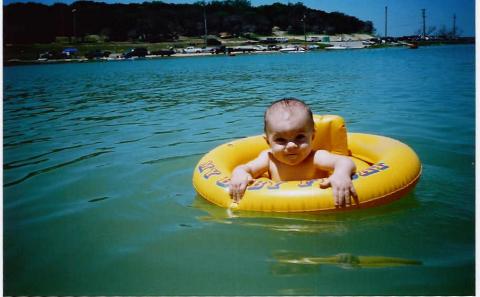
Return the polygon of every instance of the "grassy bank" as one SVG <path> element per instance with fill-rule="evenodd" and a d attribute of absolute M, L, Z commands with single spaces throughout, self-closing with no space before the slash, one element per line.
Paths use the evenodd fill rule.
<path fill-rule="evenodd" d="M 62 52 L 63 49 L 71 47 L 78 49 L 76 56 L 83 57 L 88 53 L 96 50 L 107 51 L 114 53 L 127 53 L 131 48 L 142 47 L 146 48 L 150 51 L 154 51 L 168 49 L 172 48 L 177 49 L 181 49 L 188 46 L 205 47 L 204 38 L 181 37 L 179 40 L 170 42 L 149 43 L 141 42 L 98 42 L 92 43 L 70 42 L 58 42 L 46 44 L 4 44 L 3 53 L 5 62 L 16 60 L 27 61 L 32 61 L 37 60 L 42 53 L 55 51 L 56 52 Z M 452 40 L 428 40 L 418 41 L 419 46 L 428 46 L 454 44 L 475 44 L 475 38 L 461 38 Z M 224 46 L 229 46 L 240 45 L 255 41 L 244 38 L 233 38 L 220 40 Z M 288 36 L 290 39 L 289 44 L 294 44 L 303 45 L 304 41 L 301 36 Z M 373 48 L 397 46 L 399 44 L 387 43 L 378 43 L 370 47 Z M 321 50 L 328 45 L 324 43 L 313 43 L 309 42 L 308 44 L 317 44 Z"/>
<path fill-rule="evenodd" d="M 205 43 L 204 39 L 200 37 L 189 37 L 181 36 L 178 40 L 169 42 L 150 43 L 140 42 L 104 42 L 100 41 L 94 42 L 69 42 L 68 38 L 61 38 L 62 42 L 57 42 L 46 44 L 4 44 L 4 61 L 8 61 L 13 59 L 22 60 L 34 60 L 38 59 L 40 54 L 49 51 L 61 52 L 64 48 L 72 47 L 78 50 L 77 56 L 84 56 L 89 52 L 97 50 L 108 51 L 115 53 L 124 53 L 133 48 L 138 47 L 142 47 L 146 48 L 150 51 L 154 51 L 173 48 L 178 49 L 184 48 L 188 46 L 204 47 Z M 249 38 L 240 37 L 230 38 L 215 38 L 226 46 L 232 46 L 258 42 L 259 38 L 268 36 L 262 36 L 250 34 Z M 281 36 L 289 38 L 289 44 L 304 44 L 304 35 L 283 35 Z M 309 43 L 310 44 L 317 44 L 322 48 L 326 46 L 325 44 Z M 331 36 L 332 40 L 339 37 Z M 341 35 L 344 36 L 358 38 L 348 35 Z"/>
<path fill-rule="evenodd" d="M 84 56 L 89 52 L 97 50 L 108 51 L 115 53 L 123 53 L 128 51 L 129 49 L 137 47 L 144 47 L 151 51 L 172 48 L 183 48 L 192 45 L 202 45 L 204 41 L 199 38 L 194 38 L 190 39 L 186 39 L 173 42 L 150 43 L 134 42 L 109 42 L 87 43 L 76 43 L 78 42 L 68 43 L 60 42 L 45 44 L 8 44 L 4 45 L 4 60 L 7 61 L 12 59 L 27 60 L 33 60 L 38 59 L 40 54 L 49 51 L 61 52 L 64 48 L 73 47 L 79 50 L 78 51 L 77 56 Z"/>

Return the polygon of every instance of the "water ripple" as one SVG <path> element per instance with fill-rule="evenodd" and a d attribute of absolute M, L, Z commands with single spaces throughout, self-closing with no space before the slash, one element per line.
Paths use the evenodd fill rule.
<path fill-rule="evenodd" d="M 27 144 L 32 144 L 42 142 L 47 142 L 53 139 L 50 137 L 41 137 L 39 138 L 30 139 L 26 140 L 17 142 L 8 143 L 4 143 L 4 147 L 8 147 L 21 146 Z"/>
<path fill-rule="evenodd" d="M 50 172 L 60 168 L 80 162 L 89 159 L 105 154 L 112 152 L 110 151 L 100 151 L 102 152 L 97 152 L 86 155 L 73 160 L 42 169 L 31 172 L 22 178 L 9 182 L 4 182 L 4 187 L 9 187 L 18 184 L 38 175 Z"/>

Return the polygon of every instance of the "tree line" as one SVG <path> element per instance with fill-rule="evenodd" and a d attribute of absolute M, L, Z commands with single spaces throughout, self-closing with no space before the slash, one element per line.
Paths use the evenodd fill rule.
<path fill-rule="evenodd" d="M 74 37 L 81 40 L 88 35 L 99 35 L 110 41 L 138 41 L 151 42 L 174 41 L 180 36 L 204 36 L 206 26 L 208 35 L 216 35 L 222 32 L 227 32 L 233 36 L 241 36 L 247 34 L 270 35 L 274 27 L 292 34 L 303 34 L 304 30 L 312 34 L 365 33 L 374 33 L 372 21 L 362 21 L 355 17 L 338 12 L 328 13 L 324 11 L 308 8 L 302 2 L 285 4 L 277 3 L 255 7 L 247 0 L 215 0 L 207 2 L 201 1 L 191 4 L 171 4 L 158 1 L 133 4 L 107 4 L 103 2 L 85 1 L 78 1 L 69 5 L 61 3 L 46 5 L 38 3 L 14 3 L 4 6 L 3 16 L 4 20 L 4 43 L 47 43 L 54 42 L 57 36 Z"/>

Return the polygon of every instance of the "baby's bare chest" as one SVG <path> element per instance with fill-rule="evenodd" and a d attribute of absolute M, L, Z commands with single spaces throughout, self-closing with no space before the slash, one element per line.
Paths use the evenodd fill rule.
<path fill-rule="evenodd" d="M 270 161 L 269 170 L 270 178 L 275 181 L 281 181 L 304 180 L 308 180 L 318 178 L 322 178 L 327 176 L 327 172 L 321 170 L 316 167 L 312 160 L 311 162 L 303 162 L 297 165 L 290 165 L 284 164 L 280 162 Z"/>

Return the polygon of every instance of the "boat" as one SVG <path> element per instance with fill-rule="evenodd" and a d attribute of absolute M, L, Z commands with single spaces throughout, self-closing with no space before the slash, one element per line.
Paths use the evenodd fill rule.
<path fill-rule="evenodd" d="M 334 45 L 334 46 L 327 47 L 324 49 L 329 50 L 343 50 L 347 49 L 347 47 L 338 45 Z"/>
<path fill-rule="evenodd" d="M 283 53 L 302 53 L 307 51 L 303 48 L 298 46 L 291 46 L 293 47 L 288 47 L 280 49 L 279 51 Z"/>
<path fill-rule="evenodd" d="M 418 43 L 408 43 L 407 46 L 411 49 L 417 49 L 418 47 Z"/>

